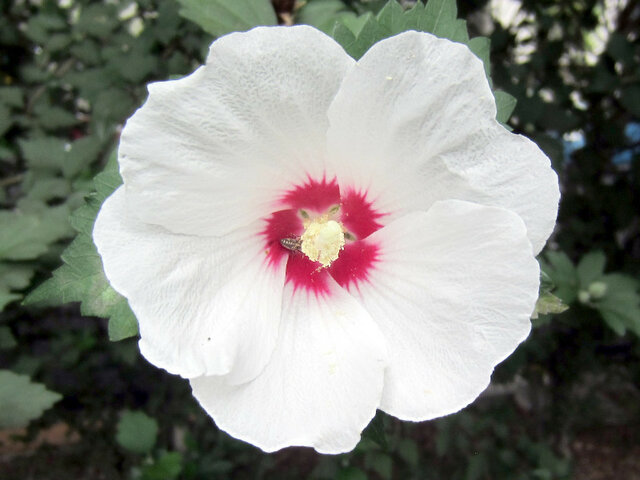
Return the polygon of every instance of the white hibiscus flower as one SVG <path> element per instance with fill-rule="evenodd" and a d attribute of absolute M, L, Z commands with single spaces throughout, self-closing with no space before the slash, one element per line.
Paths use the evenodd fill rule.
<path fill-rule="evenodd" d="M 456 412 L 471 402 L 487 387 L 493 369 L 527 336 L 538 289 L 537 255 L 553 228 L 559 195 L 557 179 L 544 154 L 529 139 L 509 133 L 495 120 L 496 106 L 481 63 L 465 46 L 422 33 L 407 32 L 375 44 L 357 63 L 333 40 L 315 29 L 301 26 L 261 28 L 222 37 L 212 44 L 207 64 L 186 78 L 149 85 L 149 98 L 125 125 L 118 154 L 124 184 L 103 205 L 94 227 L 94 237 L 111 285 L 127 298 L 139 322 L 141 352 L 152 364 L 190 379 L 194 395 L 220 428 L 269 452 L 291 445 L 311 446 L 320 452 L 335 453 L 351 450 L 378 408 L 401 419 L 421 421 Z"/>

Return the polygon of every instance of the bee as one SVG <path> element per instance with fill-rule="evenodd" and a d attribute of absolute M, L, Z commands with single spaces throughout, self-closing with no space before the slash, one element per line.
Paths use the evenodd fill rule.
<path fill-rule="evenodd" d="M 302 238 L 300 237 L 290 237 L 286 238 L 280 239 L 280 244 L 285 248 L 292 251 L 301 251 L 302 243 Z"/>

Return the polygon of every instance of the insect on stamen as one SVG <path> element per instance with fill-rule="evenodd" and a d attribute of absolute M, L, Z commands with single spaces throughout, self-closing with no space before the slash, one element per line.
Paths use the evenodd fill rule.
<path fill-rule="evenodd" d="M 301 251 L 302 241 L 301 237 L 290 237 L 286 238 L 280 239 L 280 244 L 285 248 L 292 251 Z"/>

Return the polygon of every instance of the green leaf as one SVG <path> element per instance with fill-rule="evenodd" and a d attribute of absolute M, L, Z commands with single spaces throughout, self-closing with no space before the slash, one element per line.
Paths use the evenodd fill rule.
<path fill-rule="evenodd" d="M 10 328 L 6 326 L 0 326 L 0 350 L 8 350 L 13 348 L 17 346 L 17 342 Z"/>
<path fill-rule="evenodd" d="M 18 264 L 0 263 L 0 311 L 2 311 L 9 302 L 21 299 L 23 294 L 15 293 L 15 290 L 22 290 L 29 286 L 32 277 L 34 272 L 33 268 L 28 266 Z"/>
<path fill-rule="evenodd" d="M 421 23 L 423 30 L 432 33 L 437 36 L 460 42 L 465 43 L 469 40 L 465 20 L 457 20 L 457 6 L 455 0 L 429 0 L 422 15 L 424 19 Z"/>
<path fill-rule="evenodd" d="M 95 3 L 83 7 L 75 27 L 77 32 L 100 38 L 106 37 L 119 25 L 119 21 L 116 9 L 114 5 L 110 5 Z"/>
<path fill-rule="evenodd" d="M 40 126 L 47 130 L 53 130 L 61 128 L 67 128 L 71 126 L 76 125 L 79 121 L 74 114 L 60 107 L 50 105 L 46 103 L 40 103 L 34 108 L 34 112 L 37 117 L 37 120 Z"/>
<path fill-rule="evenodd" d="M 96 94 L 95 102 L 92 107 L 93 116 L 92 121 L 108 123 L 120 121 L 131 113 L 134 107 L 133 99 L 125 92 L 119 89 L 113 88 L 108 88 Z"/>
<path fill-rule="evenodd" d="M 177 0 L 181 6 L 180 15 L 192 21 L 198 25 L 205 31 L 217 37 L 235 31 L 245 31 L 260 25 L 277 25 L 277 18 L 275 12 L 269 0 Z"/>
<path fill-rule="evenodd" d="M 142 480 L 172 480 L 178 478 L 182 470 L 182 455 L 178 452 L 166 452 L 151 464 L 142 466 L 141 476 Z"/>
<path fill-rule="evenodd" d="M 347 17 L 355 17 L 355 14 L 349 11 L 345 4 L 340 0 L 313 0 L 303 5 L 298 12 L 296 16 L 296 23 L 310 25 L 330 34 L 337 20 Z"/>
<path fill-rule="evenodd" d="M 336 476 L 336 480 L 367 480 L 367 476 L 365 472 L 358 468 L 353 466 L 349 466 L 340 470 Z"/>
<path fill-rule="evenodd" d="M 539 293 L 541 294 L 545 293 L 550 292 L 556 287 L 553 281 L 549 275 L 544 271 L 540 269 L 540 282 Z"/>
<path fill-rule="evenodd" d="M 109 318 L 109 335 L 112 342 L 137 335 L 137 322 L 126 299 L 113 290 L 105 276 L 100 257 L 92 240 L 92 230 L 95 219 L 102 203 L 122 182 L 117 169 L 116 158 L 114 154 L 104 171 L 94 178 L 96 192 L 89 196 L 85 205 L 74 212 L 71 218 L 71 225 L 78 231 L 78 235 L 62 254 L 63 265 L 54 272 L 53 276 L 30 293 L 25 300 L 25 305 L 45 302 L 57 304 L 77 301 L 81 303 L 81 311 L 83 315 Z"/>
<path fill-rule="evenodd" d="M 533 319 L 537 319 L 539 315 L 554 314 L 558 314 L 566 311 L 569 307 L 563 303 L 561 299 L 552 294 L 547 292 L 540 296 L 537 301 L 534 312 L 531 318 Z"/>
<path fill-rule="evenodd" d="M 375 452 L 367 463 L 373 471 L 374 471 L 384 480 L 390 480 L 393 475 L 393 462 L 392 458 L 388 455 L 377 452 Z"/>
<path fill-rule="evenodd" d="M 13 211 L 0 211 L 0 224 L 2 228 L 0 232 L 0 260 L 25 260 L 34 259 L 46 252 L 52 243 L 70 235 L 68 218 L 70 209 L 65 205 L 53 207 L 47 207 L 41 203 L 40 208 L 33 208 L 26 212 L 21 209 L 17 209 Z"/>
<path fill-rule="evenodd" d="M 135 84 L 140 83 L 158 67 L 158 57 L 149 53 L 140 52 L 134 51 L 112 58 L 109 63 L 118 73 L 122 78 L 131 83 Z"/>
<path fill-rule="evenodd" d="M 98 160 L 100 151 L 102 150 L 103 144 L 101 140 L 96 136 L 91 135 L 80 138 L 66 145 L 65 150 L 66 155 L 63 163 L 61 167 L 62 173 L 65 178 L 72 178 L 76 176 L 86 169 L 90 164 Z"/>
<path fill-rule="evenodd" d="M 39 137 L 28 139 L 22 139 L 18 141 L 20 148 L 30 168 L 49 170 L 62 173 L 67 178 L 72 178 L 84 170 L 86 166 L 98 159 L 98 155 L 102 148 L 102 142 L 95 136 L 86 136 L 71 142 L 63 140 L 51 137 Z"/>
<path fill-rule="evenodd" d="M 506 92 L 499 90 L 494 91 L 494 95 L 496 102 L 497 111 L 496 118 L 500 123 L 504 124 L 508 121 L 516 106 L 517 102 L 516 98 Z"/>
<path fill-rule="evenodd" d="M 368 13 L 360 17 L 365 21 L 357 36 L 353 33 L 351 29 L 341 22 L 336 23 L 333 33 L 334 39 L 341 44 L 347 53 L 355 59 L 360 59 L 370 47 L 378 41 L 388 36 L 372 14 Z"/>
<path fill-rule="evenodd" d="M 11 126 L 13 122 L 9 108 L 4 105 L 0 104 L 0 137 L 4 135 L 8 131 Z"/>
<path fill-rule="evenodd" d="M 469 39 L 465 21 L 457 18 L 457 9 L 455 0 L 430 0 L 426 6 L 421 2 L 416 2 L 414 6 L 405 12 L 404 17 L 404 21 L 397 19 L 391 22 L 385 21 L 395 26 L 391 36 L 406 30 L 417 30 L 432 33 L 437 36 L 449 39 L 456 42 L 467 43 Z M 394 8 L 395 12 L 391 10 L 385 10 L 384 16 L 391 14 L 397 16 L 398 10 Z M 381 10 L 379 19 L 383 13 Z M 395 0 L 389 0 L 395 2 Z"/>
<path fill-rule="evenodd" d="M 465 20 L 456 19 L 457 11 L 455 0 L 431 0 L 426 6 L 419 1 L 410 9 L 405 11 L 396 0 L 389 0 L 385 6 L 379 11 L 377 16 L 372 16 L 370 12 L 357 18 L 364 24 L 359 32 L 355 32 L 339 17 L 332 34 L 335 40 L 354 58 L 359 59 L 374 43 L 407 30 L 415 30 L 433 33 L 437 36 L 466 44 L 469 40 Z"/>
<path fill-rule="evenodd" d="M 408 21 L 403 8 L 396 0 L 390 1 L 380 10 L 377 17 L 378 23 L 391 35 L 397 32 L 400 32 L 406 29 Z"/>
<path fill-rule="evenodd" d="M 578 290 L 578 279 L 575 267 L 567 255 L 562 252 L 557 252 L 549 251 L 546 255 L 546 262 L 543 258 L 540 261 L 541 266 L 556 286 L 554 293 L 558 297 L 567 305 L 571 304 L 576 298 Z"/>
<path fill-rule="evenodd" d="M 606 310 L 601 310 L 600 313 L 602 317 L 605 322 L 617 335 L 621 336 L 626 333 L 627 324 L 628 320 L 626 316 L 622 313 Z M 640 335 L 638 332 L 636 335 Z"/>
<path fill-rule="evenodd" d="M 117 426 L 116 441 L 122 447 L 134 453 L 143 454 L 149 453 L 155 445 L 158 431 L 158 426 L 157 421 L 140 411 L 132 411 L 124 410 Z"/>
<path fill-rule="evenodd" d="M 629 276 L 617 273 L 603 275 L 600 279 L 607 286 L 605 294 L 603 298 L 593 303 L 593 307 L 599 311 L 605 321 L 617 334 L 622 335 L 628 330 L 632 331 L 635 335 L 640 336 L 640 295 L 638 291 L 640 287 L 640 283 L 635 279 Z"/>
<path fill-rule="evenodd" d="M 410 466 L 415 468 L 419 464 L 420 456 L 419 452 L 418 447 L 415 441 L 407 438 L 403 438 L 398 444 L 397 450 L 400 457 Z"/>
<path fill-rule="evenodd" d="M 113 307 L 106 311 L 110 318 L 108 325 L 108 334 L 110 341 L 118 341 L 138 335 L 138 326 L 137 321 L 126 300 L 111 288 L 106 288 L 100 298 L 101 301 L 108 305 L 113 305 Z"/>
<path fill-rule="evenodd" d="M 70 53 L 79 60 L 88 65 L 94 65 L 99 63 L 101 58 L 100 50 L 97 43 L 93 40 L 88 38 L 82 41 L 82 42 L 74 44 L 70 49 Z"/>
<path fill-rule="evenodd" d="M 22 108 L 24 105 L 24 98 L 22 89 L 18 87 L 0 87 L 0 103 L 11 107 L 18 108 Z"/>
<path fill-rule="evenodd" d="M 579 282 L 582 288 L 588 288 L 590 284 L 596 281 L 603 275 L 606 262 L 606 258 L 603 252 L 599 251 L 590 252 L 582 258 L 578 264 L 576 269 Z"/>
<path fill-rule="evenodd" d="M 26 426 L 30 421 L 40 417 L 42 413 L 62 398 L 60 394 L 47 390 L 44 385 L 32 382 L 28 376 L 16 374 L 8 370 L 0 370 L 0 428 L 13 428 Z"/>
<path fill-rule="evenodd" d="M 425 14 L 428 20 L 424 28 L 434 33 L 439 28 L 444 28 L 450 23 L 455 21 L 457 16 L 457 6 L 455 0 L 429 0 L 425 7 Z"/>
<path fill-rule="evenodd" d="M 32 170 L 25 177 L 22 187 L 28 199 L 45 202 L 57 198 L 66 198 L 71 192 L 71 183 L 66 179 L 55 177 L 46 176 L 41 178 L 36 176 Z"/>
<path fill-rule="evenodd" d="M 490 47 L 491 43 L 489 38 L 485 37 L 476 37 L 467 42 L 470 49 L 476 56 L 482 60 L 487 78 L 491 87 L 491 78 Z"/>
<path fill-rule="evenodd" d="M 69 143 L 54 137 L 34 137 L 36 138 L 22 139 L 18 140 L 18 144 L 21 150 L 22 154 L 30 168 L 56 169 L 61 170 L 65 160 L 65 146 Z"/>
<path fill-rule="evenodd" d="M 72 36 L 68 34 L 61 33 L 57 33 L 50 36 L 47 41 L 46 44 L 47 49 L 52 52 L 57 52 L 63 50 L 70 45 L 73 40 Z"/>

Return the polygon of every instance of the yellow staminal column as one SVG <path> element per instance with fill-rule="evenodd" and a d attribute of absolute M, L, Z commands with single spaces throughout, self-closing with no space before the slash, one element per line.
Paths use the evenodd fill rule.
<path fill-rule="evenodd" d="M 342 226 L 337 222 L 333 220 L 317 219 L 308 224 L 301 238 L 301 251 L 311 260 L 321 263 L 323 267 L 327 267 L 338 258 L 340 250 L 345 246 L 345 237 Z"/>

